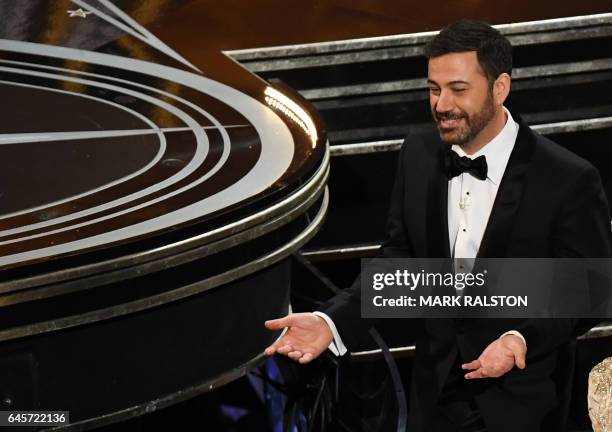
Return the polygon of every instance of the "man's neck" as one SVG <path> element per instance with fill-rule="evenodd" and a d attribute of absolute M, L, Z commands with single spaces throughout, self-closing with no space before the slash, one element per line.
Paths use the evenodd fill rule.
<path fill-rule="evenodd" d="M 490 142 L 502 131 L 506 124 L 507 120 L 507 115 L 503 107 L 499 107 L 495 115 L 483 130 L 472 140 L 464 144 L 460 145 L 461 149 L 468 155 L 471 155 L 477 152 Z"/>

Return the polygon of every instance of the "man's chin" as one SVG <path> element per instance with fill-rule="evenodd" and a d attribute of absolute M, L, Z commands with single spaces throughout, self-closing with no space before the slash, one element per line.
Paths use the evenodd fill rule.
<path fill-rule="evenodd" d="M 442 142 L 446 144 L 451 144 L 449 145 L 458 144 L 461 140 L 461 134 L 454 128 L 450 129 L 438 127 L 439 134 Z"/>

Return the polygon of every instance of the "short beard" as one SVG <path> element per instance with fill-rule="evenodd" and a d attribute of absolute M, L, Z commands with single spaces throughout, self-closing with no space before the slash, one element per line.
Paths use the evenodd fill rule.
<path fill-rule="evenodd" d="M 492 92 L 489 92 L 482 110 L 471 116 L 469 116 L 466 112 L 462 111 L 458 113 L 452 112 L 438 113 L 433 108 L 432 114 L 438 128 L 441 140 L 446 144 L 455 145 L 463 145 L 473 140 L 491 121 L 495 114 L 495 109 Z M 459 119 L 461 118 L 465 119 L 465 126 L 460 128 L 444 129 L 440 127 L 440 121 L 446 119 Z"/>

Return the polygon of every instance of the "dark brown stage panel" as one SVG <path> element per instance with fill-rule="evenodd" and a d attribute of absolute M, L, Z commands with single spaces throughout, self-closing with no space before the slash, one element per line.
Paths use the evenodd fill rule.
<path fill-rule="evenodd" d="M 199 40 L 198 44 L 190 45 L 194 53 L 205 47 L 227 50 L 323 42 L 439 30 L 445 24 L 460 18 L 480 19 L 495 24 L 522 22 L 612 12 L 609 0 L 572 1 L 568 0 L 551 3 L 546 0 L 471 0 L 467 1 L 445 0 L 428 1 L 418 0 L 311 0 L 288 2 L 284 0 L 263 0 L 253 1 L 232 0 L 224 2 L 186 1 L 182 7 L 167 11 L 164 15 L 153 17 L 147 26 L 165 41 Z M 167 24 L 180 21 L 185 24 L 178 31 Z"/>
<path fill-rule="evenodd" d="M 0 118 L 0 331 L 0 368 L 12 372 L 0 378 L 0 397 L 4 410 L 70 410 L 71 429 L 86 429 L 142 414 L 200 394 L 242 376 L 262 360 L 261 352 L 276 336 L 262 328 L 265 320 L 288 312 L 289 255 L 311 238 L 322 224 L 327 209 L 328 145 L 323 123 L 307 102 L 289 89 L 264 82 L 215 50 L 188 57 L 184 50 L 194 42 L 168 43 L 142 25 L 188 2 L 30 0 L 0 2 L 3 25 L 0 31 Z"/>

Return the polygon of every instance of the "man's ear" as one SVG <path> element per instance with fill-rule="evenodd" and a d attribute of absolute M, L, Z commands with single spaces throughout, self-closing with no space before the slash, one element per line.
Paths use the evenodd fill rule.
<path fill-rule="evenodd" d="M 509 94 L 511 85 L 511 79 L 510 75 L 506 73 L 501 73 L 495 81 L 493 85 L 493 92 L 494 100 L 496 105 L 502 105 L 505 101 Z"/>

